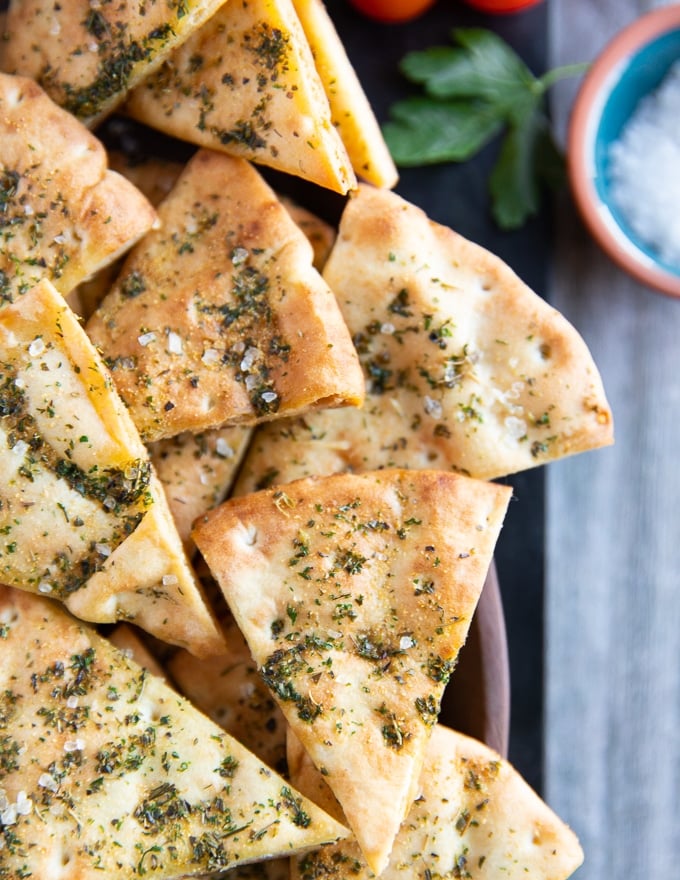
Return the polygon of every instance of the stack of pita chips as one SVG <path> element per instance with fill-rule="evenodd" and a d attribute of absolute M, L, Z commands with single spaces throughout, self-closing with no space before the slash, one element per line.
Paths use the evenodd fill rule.
<path fill-rule="evenodd" d="M 0 49 L 0 69 L 30 77 L 39 83 L 56 103 L 90 126 L 96 124 L 120 104 L 129 90 L 159 66 L 165 58 L 216 12 L 226 0 L 180 0 L 168 3 L 142 2 L 92 3 L 87 0 L 68 0 L 58 3 L 47 0 L 11 0 L 5 23 L 5 36 Z"/>
<path fill-rule="evenodd" d="M 0 301 L 11 302 L 46 277 L 61 293 L 66 294 L 82 281 L 117 258 L 156 224 L 157 218 L 152 206 L 135 187 L 107 167 L 107 157 L 103 145 L 68 113 L 59 107 L 30 79 L 0 73 L 0 134 L 2 145 L 0 176 Z"/>
<path fill-rule="evenodd" d="M 276 423 L 255 434 L 236 489 L 237 493 L 314 474 L 385 467 L 442 467 L 483 479 L 492 479 L 612 442 L 612 420 L 599 373 L 582 338 L 563 316 L 534 293 L 498 257 L 431 220 L 422 211 L 393 192 L 360 185 L 341 217 L 338 238 L 322 274 L 336 295 L 362 363 L 367 395 L 363 408 L 337 414 L 330 411 Z"/>
<path fill-rule="evenodd" d="M 194 144 L 239 156 L 297 176 L 344 194 L 356 186 L 357 176 L 381 186 L 393 186 L 398 176 L 374 115 L 321 0 L 294 5 L 291 0 L 250 0 L 246 3 L 211 0 L 152 3 L 91 4 L 88 0 L 66 0 L 56 5 L 45 0 L 11 0 L 4 27 L 4 38 L 0 43 L 0 70 L 33 78 L 57 102 L 91 127 L 124 105 L 125 112 L 148 125 Z"/>
<path fill-rule="evenodd" d="M 155 440 L 189 430 L 195 433 L 227 423 L 250 423 L 319 406 L 356 405 L 363 401 L 364 383 L 356 354 L 333 293 L 314 268 L 312 247 L 264 180 L 247 161 L 200 149 L 158 209 L 162 228 L 149 234 L 129 255 L 113 288 L 89 320 L 86 330 L 109 358 L 117 386 L 145 440 Z"/>
<path fill-rule="evenodd" d="M 392 192 L 397 174 L 369 105 L 321 0 L 184 0 L 168 3 L 11 0 L 0 49 L 0 298 L 0 532 L 0 725 L 0 874 L 63 878 L 222 875 L 281 879 L 291 863 L 292 877 L 527 877 L 564 880 L 583 858 L 574 836 L 497 754 L 438 724 L 441 700 L 474 614 L 511 492 L 491 479 L 612 442 L 611 417 L 597 369 L 575 329 L 531 291 L 496 257 L 437 224 Z M 116 110 L 198 148 L 188 162 L 134 162 L 111 156 L 88 129 Z M 277 195 L 250 162 L 280 170 L 348 197 L 337 232 Z M 192 567 L 207 562 L 225 612 Z"/>
<path fill-rule="evenodd" d="M 346 835 L 345 828 L 304 798 L 270 768 L 164 684 L 82 623 L 76 622 L 49 600 L 0 586 L 0 616 L 3 638 L 3 662 L 0 668 L 3 773 L 1 794 L 0 866 L 7 877 L 134 877 L 148 874 L 166 878 L 226 869 L 241 863 L 308 850 Z"/>
<path fill-rule="evenodd" d="M 289 723 L 334 792 L 372 870 L 378 875 L 386 866 L 393 841 L 416 792 L 429 736 L 438 716 L 442 693 L 467 633 L 509 499 L 510 489 L 443 472 L 387 470 L 359 475 L 345 474 L 293 482 L 280 491 L 272 489 L 229 500 L 198 523 L 193 537 L 222 589 L 266 682 Z"/>
<path fill-rule="evenodd" d="M 499 877 L 538 877 L 550 880 L 567 877 L 582 864 L 583 853 L 575 836 L 534 792 L 508 762 L 484 744 L 437 724 L 428 743 L 419 790 L 395 839 L 388 866 L 380 876 L 386 880 L 428 877 L 470 877 L 476 880 L 494 880 Z M 350 837 L 334 845 L 293 859 L 291 878 L 301 880 L 322 876 L 351 876 L 357 880 L 369 880 L 374 877 L 356 841 Z M 342 822 L 342 811 L 330 788 L 294 735 L 288 734 L 288 761 L 291 778 L 300 790 Z"/>
<path fill-rule="evenodd" d="M 3 582 L 60 599 L 79 617 L 100 623 L 131 619 L 158 637 L 206 655 L 220 651 L 224 643 L 216 621 L 206 605 L 172 520 L 163 491 L 151 466 L 146 448 L 115 390 L 103 361 L 62 297 L 46 279 L 0 311 L 0 381 L 3 391 L 0 425 L 2 474 L 0 520 L 4 542 L 0 559 Z"/>

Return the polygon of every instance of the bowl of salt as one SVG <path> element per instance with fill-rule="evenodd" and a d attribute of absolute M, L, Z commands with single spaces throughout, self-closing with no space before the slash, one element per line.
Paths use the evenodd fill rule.
<path fill-rule="evenodd" d="M 618 33 L 591 65 L 576 98 L 570 120 L 567 150 L 570 183 L 577 207 L 592 235 L 615 262 L 643 284 L 668 295 L 680 297 L 680 4 L 673 4 L 649 12 Z"/>

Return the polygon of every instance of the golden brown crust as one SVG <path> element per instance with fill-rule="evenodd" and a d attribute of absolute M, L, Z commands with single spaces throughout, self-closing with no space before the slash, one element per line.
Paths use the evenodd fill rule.
<path fill-rule="evenodd" d="M 139 120 L 195 144 L 239 156 L 303 178 L 343 194 L 357 184 L 343 143 L 332 123 L 328 101 L 314 65 L 314 61 L 291 0 L 251 0 L 247 3 L 227 3 L 160 68 L 131 94 L 125 110 Z"/>
<path fill-rule="evenodd" d="M 223 869 L 244 861 L 294 853 L 342 836 L 345 829 L 299 795 L 285 781 L 181 697 L 86 626 L 74 620 L 51 601 L 0 586 L 0 617 L 3 639 L 3 660 L 0 670 L 5 755 L 2 784 L 2 863 L 10 876 L 53 877 L 56 864 L 63 880 L 83 880 L 87 877 L 129 878 L 152 870 L 155 877 L 168 878 Z"/>
<path fill-rule="evenodd" d="M 370 866 L 377 874 L 384 865 L 420 772 L 425 744 L 438 713 L 442 690 L 468 630 L 509 498 L 509 489 L 443 472 L 388 470 L 361 475 L 346 474 L 300 481 L 228 501 L 198 521 L 193 538 L 220 585 L 254 657 L 288 721 L 337 796 Z"/>
<path fill-rule="evenodd" d="M 393 188 L 398 180 L 398 173 L 380 129 L 377 119 L 322 0 L 292 0 L 313 53 L 315 65 L 325 89 L 331 109 L 332 120 L 342 139 L 357 177 L 378 187 Z"/>
<path fill-rule="evenodd" d="M 280 483 L 314 473 L 396 466 L 450 468 L 478 478 L 491 479 L 572 454 L 604 446 L 613 441 L 612 417 L 597 369 L 583 339 L 567 320 L 526 286 L 500 258 L 427 218 L 423 211 L 393 193 L 362 185 L 344 211 L 336 243 L 323 273 L 335 293 L 362 360 L 368 393 L 361 411 L 313 413 L 303 419 L 271 425 L 256 434 L 237 491 L 247 491 L 271 474 Z"/>
<path fill-rule="evenodd" d="M 413 803 L 396 839 L 389 865 L 381 875 L 382 880 L 429 876 L 433 877 L 466 876 L 481 880 L 494 880 L 499 877 L 518 878 L 535 877 L 544 880 L 565 880 L 581 865 L 583 854 L 575 835 L 533 791 L 510 764 L 482 743 L 437 724 L 428 745 L 418 797 Z M 306 880 L 333 872 L 333 866 L 346 865 L 348 874 L 357 880 L 369 880 L 374 876 L 366 864 L 355 841 L 349 838 L 332 846 L 292 860 L 291 880 Z M 291 779 L 298 789 L 342 822 L 342 817 L 323 778 L 314 767 L 299 743 L 289 736 L 289 765 Z"/>
<path fill-rule="evenodd" d="M 87 330 L 112 364 L 114 380 L 143 437 L 148 440 L 235 423 L 251 423 L 319 407 L 361 403 L 364 393 L 363 378 L 354 347 L 333 294 L 313 267 L 311 246 L 271 190 L 248 162 L 203 149 L 191 161 L 171 194 L 158 209 L 163 228 L 150 234 L 130 254 L 114 288 L 87 324 Z"/>
<path fill-rule="evenodd" d="M 0 68 L 38 81 L 54 101 L 91 126 L 113 110 L 124 98 L 128 90 L 158 67 L 166 57 L 217 10 L 224 0 L 184 0 L 180 3 L 134 3 L 129 1 L 93 4 L 86 0 L 55 3 L 50 0 L 11 0 L 4 29 L 4 38 L 0 43 Z"/>
<path fill-rule="evenodd" d="M 0 127 L 3 231 L 0 235 L 0 302 L 11 301 L 46 277 L 64 295 L 86 278 L 130 247 L 154 225 L 157 218 L 151 205 L 136 188 L 107 167 L 107 158 L 103 145 L 79 122 L 58 106 L 30 79 L 0 73 Z"/>
<path fill-rule="evenodd" d="M 218 653 L 224 646 L 220 630 L 203 600 L 145 449 L 100 357 L 69 307 L 47 280 L 0 311 L 0 381 L 5 403 L 0 421 L 0 455 L 3 477 L 0 522 L 4 538 L 0 552 L 2 581 L 22 589 L 46 593 L 64 602 L 74 614 L 97 623 L 129 619 L 161 638 L 203 654 Z"/>

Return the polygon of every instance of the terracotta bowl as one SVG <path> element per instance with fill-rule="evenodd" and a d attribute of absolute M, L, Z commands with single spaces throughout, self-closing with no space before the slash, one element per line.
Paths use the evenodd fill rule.
<path fill-rule="evenodd" d="M 507 758 L 510 717 L 510 692 L 508 654 L 505 625 L 496 568 L 492 563 L 472 622 L 467 640 L 459 655 L 458 663 L 444 694 L 440 721 L 450 727 L 484 742 Z"/>
<path fill-rule="evenodd" d="M 635 233 L 612 200 L 609 149 L 618 138 L 641 99 L 656 89 L 673 64 L 680 59 L 680 4 L 672 4 L 647 13 L 619 32 L 592 64 L 577 95 L 570 120 L 567 151 L 570 183 L 577 206 L 590 232 L 612 259 L 640 282 L 668 295 L 680 297 L 680 266 L 667 263 Z"/>

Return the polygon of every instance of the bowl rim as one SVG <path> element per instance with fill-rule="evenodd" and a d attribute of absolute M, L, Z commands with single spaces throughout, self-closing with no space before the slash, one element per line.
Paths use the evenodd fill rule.
<path fill-rule="evenodd" d="M 586 74 L 577 94 L 571 113 L 567 136 L 567 166 L 570 183 L 575 202 L 588 229 L 610 258 L 637 280 L 669 296 L 680 297 L 680 275 L 665 270 L 635 246 L 600 200 L 596 192 L 592 171 L 592 156 L 599 111 L 614 87 L 620 66 L 647 43 L 669 31 L 680 30 L 680 2 L 649 11 L 619 31 L 596 58 Z"/>
<path fill-rule="evenodd" d="M 467 639 L 460 651 L 452 677 L 444 692 L 439 720 L 443 724 L 485 743 L 503 757 L 508 758 L 510 727 L 510 674 L 507 636 L 501 591 L 495 561 L 492 559 L 470 626 Z"/>

